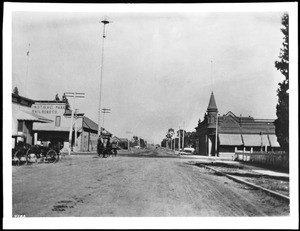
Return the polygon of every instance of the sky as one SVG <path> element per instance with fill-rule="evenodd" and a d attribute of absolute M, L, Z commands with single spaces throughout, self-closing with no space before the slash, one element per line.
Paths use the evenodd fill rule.
<path fill-rule="evenodd" d="M 76 100 L 76 107 L 93 121 L 98 122 L 98 114 L 101 68 L 102 42 L 103 25 L 100 21 L 107 17 L 112 22 L 107 25 L 104 47 L 101 108 L 111 108 L 111 113 L 105 115 L 104 127 L 118 137 L 127 137 L 133 134 L 155 143 L 160 143 L 165 136 L 169 128 L 179 129 L 179 127 L 191 132 L 195 130 L 199 119 L 203 120 L 212 90 L 221 116 L 231 110 L 235 115 L 252 116 L 259 119 L 276 119 L 277 87 L 283 77 L 274 65 L 282 47 L 283 35 L 280 30 L 283 11 L 269 12 L 218 12 L 186 11 L 162 12 L 151 11 L 141 12 L 104 12 L 100 10 L 96 12 L 40 11 L 12 11 L 12 89 L 17 85 L 20 95 L 36 100 L 52 100 L 57 93 L 61 97 L 64 92 L 85 92 L 85 98 Z M 104 119 L 101 114 L 101 124 Z M 29 49 L 29 56 L 25 55 Z"/>

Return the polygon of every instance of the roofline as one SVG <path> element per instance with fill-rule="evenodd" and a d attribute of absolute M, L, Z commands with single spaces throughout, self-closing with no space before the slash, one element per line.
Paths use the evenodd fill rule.
<path fill-rule="evenodd" d="M 13 93 L 12 92 L 12 97 L 20 98 L 23 99 L 33 102 L 35 102 L 35 100 L 27 98 L 28 97 L 21 96 L 17 94 Z"/>
<path fill-rule="evenodd" d="M 14 93 L 12 93 L 12 97 L 20 98 L 26 100 L 36 103 L 67 103 L 66 101 L 60 100 L 36 100 L 25 97 Z"/>
<path fill-rule="evenodd" d="M 36 103 L 68 103 L 66 101 L 60 100 L 35 100 Z"/>

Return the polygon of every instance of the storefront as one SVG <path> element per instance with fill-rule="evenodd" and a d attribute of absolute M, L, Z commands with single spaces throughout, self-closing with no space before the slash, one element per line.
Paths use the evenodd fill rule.
<path fill-rule="evenodd" d="M 13 120 L 12 129 L 13 149 L 15 146 L 16 142 L 21 141 L 32 145 L 39 144 L 46 146 L 50 144 L 61 144 L 63 152 L 67 152 L 69 148 L 69 137 L 71 125 L 71 110 L 67 100 L 33 100 L 12 93 L 12 114 Z M 77 152 L 92 152 L 97 150 L 98 125 L 82 113 L 75 111 L 72 126 L 72 139 L 71 150 Z"/>
<path fill-rule="evenodd" d="M 262 152 L 279 150 L 280 146 L 275 135 L 275 127 L 274 120 L 268 119 L 255 119 L 250 116 L 246 117 L 240 116 L 239 117 L 230 112 L 221 116 L 218 113 L 218 111 L 213 93 L 212 92 L 207 110 L 204 116 L 204 120 L 197 125 L 196 130 L 198 138 L 196 144 L 196 150 L 197 154 L 211 156 L 218 156 L 223 158 L 232 159 L 232 158 L 236 152 Z"/>
<path fill-rule="evenodd" d="M 35 135 L 35 142 L 39 141 L 44 142 L 59 142 L 64 146 L 62 151 L 67 152 L 69 147 L 69 138 L 71 123 L 71 111 L 67 102 L 61 101 L 36 101 L 32 106 L 32 111 L 36 113 L 44 115 L 53 120 L 53 123 L 43 124 L 35 124 L 33 128 Z M 74 114 L 72 129 L 72 139 L 71 150 L 77 152 L 88 152 L 97 150 L 98 125 L 82 113 L 75 111 Z"/>
<path fill-rule="evenodd" d="M 23 97 L 13 93 L 12 96 L 12 148 L 14 148 L 17 142 L 23 142 L 29 144 L 34 144 L 34 138 L 33 125 L 37 123 L 41 124 L 42 123 L 44 124 L 53 122 L 52 120 L 45 117 L 41 115 L 33 113 L 31 109 L 32 104 L 34 104 L 34 100 L 29 99 L 25 97 Z"/>

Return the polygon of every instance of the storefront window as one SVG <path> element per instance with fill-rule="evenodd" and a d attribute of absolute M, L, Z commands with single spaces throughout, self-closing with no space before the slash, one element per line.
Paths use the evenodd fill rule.
<path fill-rule="evenodd" d="M 23 132 L 23 121 L 19 121 L 18 119 L 18 132 Z"/>
<path fill-rule="evenodd" d="M 60 126 L 61 118 L 61 116 L 56 116 L 55 122 L 55 126 L 58 127 Z"/>

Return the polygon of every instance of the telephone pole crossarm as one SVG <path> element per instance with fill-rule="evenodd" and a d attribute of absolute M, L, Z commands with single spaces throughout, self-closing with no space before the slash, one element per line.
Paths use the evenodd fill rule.
<path fill-rule="evenodd" d="M 76 110 L 75 107 L 75 99 L 78 98 L 83 98 L 85 97 L 85 93 L 71 92 L 66 92 L 65 95 L 67 97 L 73 97 L 73 109 L 71 113 L 70 127 L 69 136 L 69 147 L 68 154 L 71 155 L 72 141 L 73 122 L 74 116 L 74 111 Z"/>

